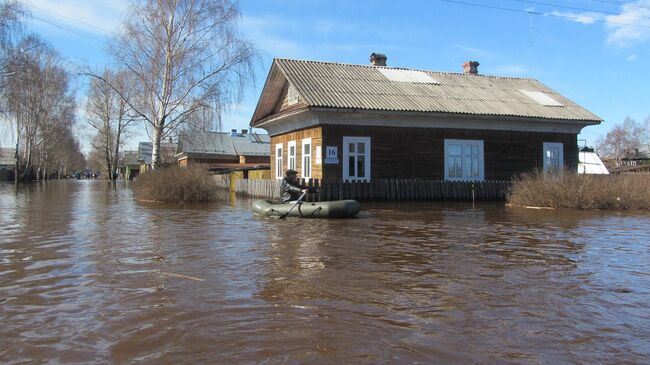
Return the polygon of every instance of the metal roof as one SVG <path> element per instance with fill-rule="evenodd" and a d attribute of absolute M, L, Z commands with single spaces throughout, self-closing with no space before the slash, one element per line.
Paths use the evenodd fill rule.
<path fill-rule="evenodd" d="M 243 135 L 231 136 L 233 146 L 238 155 L 249 156 L 270 156 L 270 135 L 248 134 Z"/>
<path fill-rule="evenodd" d="M 182 133 L 180 137 L 180 145 L 179 152 L 184 153 L 193 153 L 214 154 L 230 156 L 236 156 L 240 155 L 247 156 L 270 156 L 270 136 L 253 133 L 247 134 L 230 135 L 232 133 L 192 131 Z"/>
<path fill-rule="evenodd" d="M 600 118 L 534 79 L 440 72 L 326 62 L 283 59 L 275 59 L 251 122 L 252 125 L 274 113 L 274 109 L 286 83 L 293 85 L 309 107 L 406 112 L 421 112 L 500 116 L 586 121 L 595 124 L 601 122 Z M 437 83 L 392 81 L 384 75 L 386 69 L 416 71 L 427 75 Z M 541 92 L 564 106 L 545 106 L 520 91 Z"/>
<path fill-rule="evenodd" d="M 160 147 L 161 162 L 168 163 L 173 161 L 175 159 L 173 157 L 175 153 L 177 148 L 177 144 L 169 142 L 161 142 Z M 153 142 L 139 142 L 138 149 L 139 159 L 144 161 L 144 163 L 148 165 L 152 163 Z"/>

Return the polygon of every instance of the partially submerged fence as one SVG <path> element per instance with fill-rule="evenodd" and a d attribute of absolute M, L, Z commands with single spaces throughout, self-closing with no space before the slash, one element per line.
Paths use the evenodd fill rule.
<path fill-rule="evenodd" d="M 333 182 L 321 181 L 317 179 L 302 180 L 301 185 L 319 189 L 319 193 L 311 194 L 310 201 L 324 201 L 344 199 L 353 199 L 363 201 L 503 201 L 510 186 L 510 181 L 483 181 L 479 182 L 427 180 L 415 179 L 374 179 L 369 182 L 345 182 L 341 181 Z M 215 179 L 220 187 L 228 189 L 238 194 L 252 197 L 274 199 L 279 199 L 281 182 L 277 180 L 238 179 L 231 182 L 227 175 L 217 175 Z"/>

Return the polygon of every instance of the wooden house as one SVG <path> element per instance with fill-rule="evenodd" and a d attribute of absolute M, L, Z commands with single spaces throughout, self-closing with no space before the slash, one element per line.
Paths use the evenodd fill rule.
<path fill-rule="evenodd" d="M 251 133 L 244 129 L 240 133 L 233 129 L 230 133 L 218 132 L 208 132 L 198 131 L 182 133 L 179 137 L 179 144 L 176 158 L 180 166 L 186 166 L 192 164 L 202 164 L 207 166 L 212 170 L 226 170 L 256 167 L 269 168 L 270 154 L 270 136 Z"/>
<path fill-rule="evenodd" d="M 516 174 L 536 168 L 545 169 L 577 168 L 578 158 L 577 134 L 586 126 L 599 124 L 601 119 L 570 100 L 533 79 L 478 75 L 478 62 L 465 62 L 464 72 L 454 73 L 387 67 L 385 55 L 372 53 L 370 65 L 363 65 L 284 59 L 274 60 L 250 124 L 253 127 L 265 129 L 271 136 L 271 168 L 274 176 L 280 178 L 288 167 L 297 170 L 300 177 L 323 179 L 327 181 L 369 181 L 375 178 L 413 178 L 472 181 L 509 179 Z"/>

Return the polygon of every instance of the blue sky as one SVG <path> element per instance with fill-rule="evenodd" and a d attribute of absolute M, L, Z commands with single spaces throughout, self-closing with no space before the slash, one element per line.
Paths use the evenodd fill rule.
<path fill-rule="evenodd" d="M 382 52 L 388 56 L 388 65 L 440 71 L 462 72 L 462 62 L 472 59 L 480 62 L 479 72 L 483 74 L 535 78 L 583 106 L 606 121 L 600 126 L 586 128 L 579 137 L 590 145 L 628 115 L 640 122 L 650 115 L 650 75 L 646 70 L 650 52 L 650 0 L 627 1 L 607 0 L 544 0 L 532 1 L 514 0 L 492 1 L 483 0 L 367 1 L 304 0 L 300 1 L 258 0 L 241 0 L 240 33 L 259 49 L 261 57 L 256 73 L 256 83 L 248 87 L 243 98 L 224 118 L 223 130 L 247 128 L 273 58 L 293 58 L 366 64 L 371 52 Z M 112 62 L 104 49 L 111 32 L 116 32 L 129 4 L 126 0 L 99 1 L 85 0 L 32 0 L 27 3 L 33 16 L 27 27 L 50 42 L 71 65 L 88 64 L 99 67 Z M 77 81 L 81 96 L 85 87 L 83 79 Z"/>

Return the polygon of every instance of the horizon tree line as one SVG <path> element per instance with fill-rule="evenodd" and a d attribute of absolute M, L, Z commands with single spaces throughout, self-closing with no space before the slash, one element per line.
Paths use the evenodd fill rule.
<path fill-rule="evenodd" d="M 35 34 L 23 34 L 23 20 L 29 15 L 20 2 L 11 0 L 0 2 L 0 110 L 5 128 L 13 131 L 15 141 L 14 150 L 14 182 L 36 179 L 58 178 L 85 165 L 79 142 L 75 135 L 76 115 L 76 102 L 71 83 L 71 76 L 63 66 L 61 57 L 48 45 Z"/>

